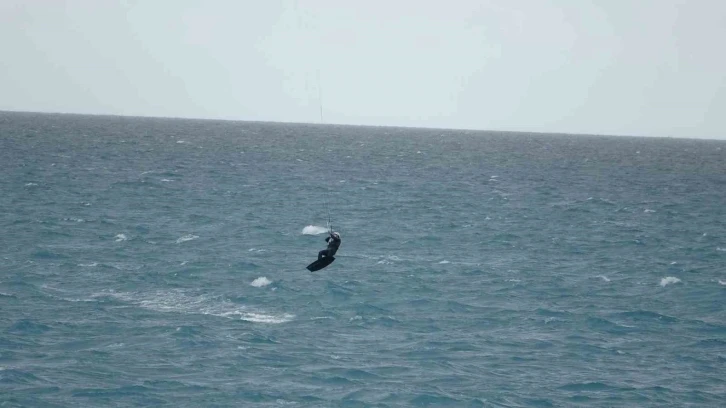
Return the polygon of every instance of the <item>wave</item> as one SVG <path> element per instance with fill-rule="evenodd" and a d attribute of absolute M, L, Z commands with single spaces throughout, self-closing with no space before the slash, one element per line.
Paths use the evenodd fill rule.
<path fill-rule="evenodd" d="M 32 253 L 32 257 L 35 259 L 46 259 L 50 260 L 55 259 L 65 259 L 69 257 L 66 255 L 47 250 L 39 250 Z"/>
<path fill-rule="evenodd" d="M 674 277 L 664 277 L 666 278 L 662 278 L 660 282 L 660 286 L 664 287 L 670 284 L 678 283 L 682 281 L 678 278 Z"/>
<path fill-rule="evenodd" d="M 304 227 L 302 231 L 303 236 L 304 235 L 318 235 L 326 233 L 328 229 L 324 227 L 311 225 L 307 225 L 309 226 Z"/>
<path fill-rule="evenodd" d="M 726 345 L 726 340 L 719 338 L 711 338 L 707 339 L 699 340 L 695 345 L 695 347 L 702 348 L 710 348 L 723 349 Z"/>
<path fill-rule="evenodd" d="M 199 236 L 189 234 L 187 235 L 186 235 L 177 239 L 176 242 L 178 244 L 188 241 L 190 241 L 199 238 Z"/>
<path fill-rule="evenodd" d="M 190 295 L 180 290 L 175 291 L 159 291 L 147 293 L 108 292 L 107 295 L 117 299 L 137 305 L 143 308 L 160 312 L 171 312 L 189 314 L 199 314 L 243 320 L 248 322 L 277 324 L 291 321 L 295 316 L 287 313 L 273 314 L 234 303 L 218 295 Z"/>
<path fill-rule="evenodd" d="M 410 404 L 416 406 L 454 406 L 462 403 L 463 401 L 452 398 L 448 396 L 436 393 L 438 394 L 425 394 L 419 395 L 409 401 Z"/>
<path fill-rule="evenodd" d="M 121 396 L 131 396 L 136 395 L 141 396 L 149 394 L 150 389 L 144 386 L 138 385 L 128 385 L 114 388 L 91 388 L 73 389 L 71 395 L 75 397 L 84 397 L 101 399 L 101 400 L 109 398 L 117 399 Z"/>
<path fill-rule="evenodd" d="M 628 333 L 636 329 L 636 326 L 619 323 L 610 320 L 603 317 L 590 317 L 586 319 L 588 326 L 592 329 L 607 333 L 623 335 Z"/>
<path fill-rule="evenodd" d="M 268 285 L 272 283 L 270 280 L 263 276 L 264 277 L 259 277 L 256 279 L 252 281 L 250 285 L 256 287 L 263 287 Z"/>
<path fill-rule="evenodd" d="M 116 238 L 115 241 L 118 242 L 127 241 L 128 239 L 128 237 L 124 234 L 118 234 L 114 237 Z"/>
<path fill-rule="evenodd" d="M 675 323 L 678 319 L 674 317 L 665 315 L 659 313 L 646 310 L 634 310 L 632 311 L 621 312 L 614 314 L 616 316 L 627 319 L 631 321 L 657 321 L 667 323 Z"/>
<path fill-rule="evenodd" d="M 21 319 L 5 330 L 10 333 L 22 334 L 26 335 L 35 334 L 41 334 L 51 329 L 48 325 L 40 323 L 27 319 Z"/>
<path fill-rule="evenodd" d="M 558 388 L 567 391 L 573 391 L 582 392 L 591 391 L 589 392 L 598 391 L 604 391 L 627 390 L 633 389 L 629 387 L 621 387 L 613 386 L 600 382 L 584 382 L 580 383 L 570 383 Z"/>
<path fill-rule="evenodd" d="M 2 368 L 2 376 L 3 384 L 9 384 L 11 388 L 15 385 L 21 384 L 26 385 L 37 385 L 41 380 L 30 372 L 22 371 L 13 367 Z"/>

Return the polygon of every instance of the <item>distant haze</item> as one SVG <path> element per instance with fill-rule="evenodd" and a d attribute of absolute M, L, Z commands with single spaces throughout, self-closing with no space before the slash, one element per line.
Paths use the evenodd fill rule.
<path fill-rule="evenodd" d="M 321 104 L 325 123 L 407 126 L 726 139 L 726 2 L 719 0 L 559 0 L 345 1 L 327 0 L 271 1 L 133 0 L 0 0 L 0 110 L 184 117 L 319 123 Z"/>

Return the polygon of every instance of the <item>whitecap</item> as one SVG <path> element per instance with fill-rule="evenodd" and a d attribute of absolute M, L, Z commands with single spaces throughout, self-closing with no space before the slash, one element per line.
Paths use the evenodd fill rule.
<path fill-rule="evenodd" d="M 647 213 L 654 213 L 657 211 L 650 209 L 645 209 L 644 212 Z"/>
<path fill-rule="evenodd" d="M 302 229 L 302 234 L 307 235 L 317 235 L 325 233 L 329 230 L 325 227 L 310 225 L 307 226 Z"/>
<path fill-rule="evenodd" d="M 603 275 L 598 275 L 597 277 L 601 278 L 602 280 L 606 282 L 610 282 L 611 281 L 607 276 Z"/>
<path fill-rule="evenodd" d="M 718 247 L 717 246 L 716 251 L 725 252 L 726 252 L 726 248 Z"/>
<path fill-rule="evenodd" d="M 670 284 L 681 282 L 682 281 L 678 278 L 674 277 L 664 277 L 666 278 L 662 278 L 660 282 L 660 286 L 664 287 Z"/>
<path fill-rule="evenodd" d="M 163 179 L 162 177 L 161 182 L 172 182 L 173 180 L 168 179 L 164 178 Z"/>
<path fill-rule="evenodd" d="M 33 186 L 37 186 L 38 185 L 37 183 L 29 182 L 30 183 L 26 183 L 25 186 L 29 187 Z"/>
<path fill-rule="evenodd" d="M 279 314 L 272 314 L 259 310 L 254 310 L 246 306 L 231 302 L 220 296 L 200 295 L 190 295 L 180 290 L 174 291 L 160 291 L 145 293 L 123 293 L 110 291 L 103 294 L 140 306 L 139 307 L 160 312 L 169 312 L 208 315 L 233 319 L 238 319 L 251 322 L 276 324 L 288 322 L 294 319 L 295 315 L 285 313 Z"/>
<path fill-rule="evenodd" d="M 438 263 L 440 264 L 448 264 L 451 262 L 447 260 L 443 260 Z"/>
<path fill-rule="evenodd" d="M 108 345 L 104 348 L 111 348 L 111 349 L 124 347 L 126 345 L 123 343 L 113 343 Z"/>
<path fill-rule="evenodd" d="M 95 262 L 93 262 L 89 264 L 78 264 L 78 266 L 83 267 L 95 267 L 99 264 Z"/>
<path fill-rule="evenodd" d="M 176 242 L 177 244 L 193 240 L 199 238 L 198 236 L 190 234 L 188 234 L 176 240 Z"/>
<path fill-rule="evenodd" d="M 114 237 L 116 238 L 115 240 L 116 242 L 120 242 L 128 240 L 128 237 L 124 234 L 118 234 Z"/>
<path fill-rule="evenodd" d="M 285 314 L 278 316 L 276 316 L 258 313 L 240 313 L 240 319 L 243 320 L 256 323 L 263 323 L 278 324 L 288 322 L 295 316 L 289 314 Z"/>
<path fill-rule="evenodd" d="M 248 312 L 240 310 L 232 310 L 234 311 L 225 312 L 220 314 L 210 313 L 203 313 L 206 314 L 210 314 L 222 317 L 231 318 L 238 318 L 241 320 L 257 323 L 268 323 L 277 324 L 291 321 L 294 317 L 294 315 L 288 314 L 274 315 L 257 312 Z"/>
<path fill-rule="evenodd" d="M 256 287 L 263 287 L 268 285 L 272 283 L 269 279 L 263 276 L 264 277 L 259 277 L 252 281 L 250 285 Z"/>
<path fill-rule="evenodd" d="M 726 281 L 723 281 L 719 279 L 718 282 L 720 285 L 726 285 Z"/>

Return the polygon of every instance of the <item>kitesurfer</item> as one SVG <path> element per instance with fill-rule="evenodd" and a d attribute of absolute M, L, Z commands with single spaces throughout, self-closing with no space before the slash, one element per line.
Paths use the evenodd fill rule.
<path fill-rule="evenodd" d="M 324 257 L 333 257 L 341 244 L 341 238 L 338 232 L 335 232 L 331 230 L 328 237 L 325 240 L 328 244 L 327 248 L 319 252 L 318 256 L 318 260 L 320 260 Z"/>

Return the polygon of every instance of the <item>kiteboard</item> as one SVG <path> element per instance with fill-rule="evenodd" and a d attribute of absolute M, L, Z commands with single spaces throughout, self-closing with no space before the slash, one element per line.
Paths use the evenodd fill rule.
<path fill-rule="evenodd" d="M 315 261 L 306 267 L 310 272 L 314 272 L 322 269 L 326 267 L 332 263 L 335 259 L 335 257 L 329 256 L 328 256 Z"/>

